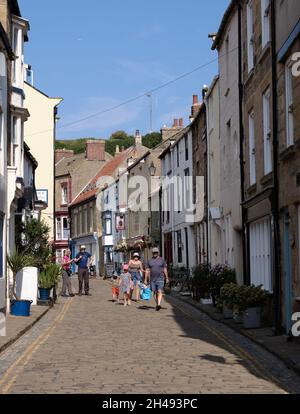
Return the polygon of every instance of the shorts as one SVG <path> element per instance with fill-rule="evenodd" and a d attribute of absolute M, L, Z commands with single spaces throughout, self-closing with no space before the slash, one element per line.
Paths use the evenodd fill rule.
<path fill-rule="evenodd" d="M 142 283 L 143 279 L 142 275 L 139 273 L 137 273 L 133 272 L 132 275 L 132 279 L 133 285 L 134 287 L 138 286 Z"/>
<path fill-rule="evenodd" d="M 156 292 L 163 291 L 164 287 L 164 280 L 159 280 L 151 282 L 151 288 L 152 292 Z"/>
<path fill-rule="evenodd" d="M 117 296 L 118 297 L 120 292 L 119 287 L 112 287 L 112 294 L 113 296 Z"/>

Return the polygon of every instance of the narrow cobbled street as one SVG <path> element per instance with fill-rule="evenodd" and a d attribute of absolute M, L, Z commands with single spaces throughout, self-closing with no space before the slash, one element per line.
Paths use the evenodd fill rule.
<path fill-rule="evenodd" d="M 133 303 L 131 307 L 125 308 L 120 304 L 110 302 L 110 282 L 95 280 L 91 283 L 92 297 L 60 298 L 58 304 L 22 338 L 0 355 L 0 393 L 36 393 L 40 394 L 53 393 L 148 393 L 293 393 L 300 392 L 300 378 L 289 370 L 276 358 L 229 328 L 210 319 L 199 311 L 175 298 L 166 297 L 162 312 L 156 312 L 152 302 Z"/>

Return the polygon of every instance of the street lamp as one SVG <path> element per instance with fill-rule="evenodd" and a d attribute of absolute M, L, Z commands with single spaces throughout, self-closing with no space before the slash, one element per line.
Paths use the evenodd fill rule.
<path fill-rule="evenodd" d="M 153 161 L 152 161 L 150 166 L 149 167 L 149 172 L 152 177 L 155 176 L 156 170 L 156 168 Z"/>

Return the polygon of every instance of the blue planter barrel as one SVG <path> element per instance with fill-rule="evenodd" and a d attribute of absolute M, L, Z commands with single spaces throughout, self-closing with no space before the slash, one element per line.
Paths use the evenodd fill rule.
<path fill-rule="evenodd" d="M 32 301 L 25 300 L 11 301 L 11 314 L 15 316 L 20 316 L 29 317 L 30 315 L 30 308 Z"/>
<path fill-rule="evenodd" d="M 47 288 L 39 288 L 40 298 L 41 301 L 45 301 L 49 300 L 50 296 L 50 293 L 51 289 Z"/>

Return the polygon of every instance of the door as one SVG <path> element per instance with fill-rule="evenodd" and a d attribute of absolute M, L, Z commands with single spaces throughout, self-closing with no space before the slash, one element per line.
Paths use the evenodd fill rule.
<path fill-rule="evenodd" d="M 286 332 L 288 335 L 291 329 L 292 321 L 292 298 L 293 294 L 292 287 L 292 260 L 290 240 L 290 217 L 288 212 L 285 212 L 284 217 L 284 293 L 284 304 L 285 322 Z"/>

